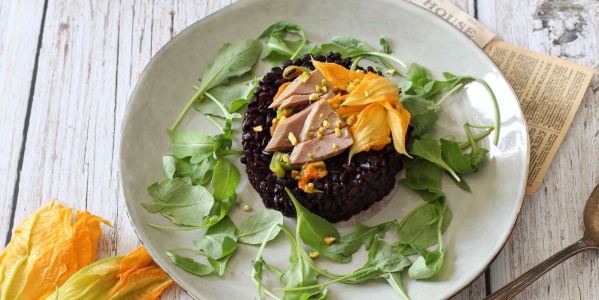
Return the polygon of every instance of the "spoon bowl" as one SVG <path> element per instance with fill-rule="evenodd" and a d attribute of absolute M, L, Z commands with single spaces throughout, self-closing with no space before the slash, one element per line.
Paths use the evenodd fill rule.
<path fill-rule="evenodd" d="M 584 226 L 584 234 L 582 239 L 565 248 L 539 264 L 485 299 L 488 300 L 511 299 L 552 268 L 569 258 L 581 252 L 588 250 L 599 250 L 599 185 L 597 185 L 589 197 L 586 203 L 583 216 Z"/>

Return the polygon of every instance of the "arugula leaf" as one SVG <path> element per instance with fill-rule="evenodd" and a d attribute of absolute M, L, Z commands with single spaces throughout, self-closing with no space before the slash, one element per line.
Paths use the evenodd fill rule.
<path fill-rule="evenodd" d="M 231 253 L 225 256 L 218 259 L 214 259 L 210 257 L 207 258 L 208 261 L 213 268 L 215 272 L 216 273 L 220 276 L 222 276 L 227 268 L 226 267 L 227 264 L 229 260 L 234 253 L 235 252 L 231 252 Z"/>
<path fill-rule="evenodd" d="M 204 251 L 208 257 L 215 260 L 220 259 L 233 253 L 238 247 L 237 239 L 235 233 L 236 228 L 235 225 L 227 215 L 218 223 L 208 228 L 203 238 L 194 242 L 194 244 L 198 250 Z"/>
<path fill-rule="evenodd" d="M 260 35 L 258 39 L 269 37 L 269 39 L 266 45 L 266 51 L 264 59 L 266 59 L 274 65 L 279 65 L 284 61 L 288 59 L 292 60 L 305 53 L 308 53 L 310 50 L 307 44 L 307 39 L 304 30 L 298 25 L 285 21 L 281 21 L 273 24 L 266 28 Z M 293 34 L 298 36 L 300 40 L 289 40 L 285 39 L 288 34 Z"/>
<path fill-rule="evenodd" d="M 265 210 L 252 215 L 240 225 L 237 234 L 238 242 L 248 244 L 254 244 L 254 245 L 262 243 L 264 240 L 269 241 L 275 238 L 281 229 L 277 227 L 267 238 L 267 230 L 276 224 L 283 225 L 283 216 L 279 211 L 269 210 Z"/>
<path fill-rule="evenodd" d="M 391 51 L 390 46 L 387 40 L 382 36 L 381 36 L 379 40 L 380 48 L 380 52 L 388 54 L 391 54 Z"/>
<path fill-rule="evenodd" d="M 474 149 L 469 153 L 463 153 L 461 147 L 457 142 L 445 139 L 441 139 L 441 152 L 443 160 L 454 170 L 458 173 L 469 173 L 476 172 L 480 163 L 484 158 L 488 151 L 487 149 L 481 148 Z"/>
<path fill-rule="evenodd" d="M 335 44 L 341 45 L 340 46 L 345 48 L 345 52 L 346 56 L 356 59 L 363 58 L 367 58 L 384 66 L 389 69 L 395 69 L 392 65 L 387 62 L 386 59 L 389 59 L 397 63 L 404 68 L 407 67 L 405 63 L 397 58 L 387 53 L 377 51 L 365 43 L 353 38 L 349 37 L 336 36 L 332 39 Z M 387 50 L 390 51 L 388 43 L 386 43 Z M 404 76 L 403 73 L 399 75 Z"/>
<path fill-rule="evenodd" d="M 213 170 L 213 175 L 211 184 L 213 189 L 213 194 L 215 201 L 221 201 L 229 197 L 234 194 L 237 187 L 240 181 L 240 173 L 236 166 L 227 159 L 225 158 L 219 158 L 216 163 Z"/>
<path fill-rule="evenodd" d="M 289 256 L 290 265 L 281 280 L 283 281 L 286 288 L 293 288 L 311 286 L 316 285 L 318 273 L 311 268 L 312 261 L 301 247 L 296 239 L 290 231 L 283 226 L 279 226 L 288 238 L 291 245 L 290 258 Z M 304 292 L 298 291 L 286 291 L 284 295 L 284 299 L 294 300 L 295 299 L 301 299 Z M 317 293 L 322 289 L 316 288 L 306 291 L 307 292 Z"/>
<path fill-rule="evenodd" d="M 355 230 L 346 235 L 342 236 L 338 242 L 331 245 L 326 249 L 325 254 L 330 253 L 348 258 L 347 262 L 351 260 L 353 254 L 357 252 L 363 244 L 368 248 L 375 240 L 375 236 L 384 234 L 389 228 L 397 224 L 397 221 L 390 221 L 374 227 L 370 227 L 362 224 L 357 224 Z"/>
<path fill-rule="evenodd" d="M 169 130 L 169 136 L 170 136 L 173 154 L 176 158 L 182 159 L 187 157 L 191 157 L 190 162 L 194 164 L 199 162 L 213 155 L 215 142 L 210 136 L 202 132 L 190 131 L 175 131 Z"/>
<path fill-rule="evenodd" d="M 195 94 L 189 101 L 170 129 L 174 130 L 187 112 L 202 95 L 207 91 L 218 86 L 228 84 L 230 78 L 238 77 L 252 70 L 260 55 L 262 47 L 261 43 L 255 40 L 249 39 L 245 39 L 231 44 L 227 43 L 222 46 L 218 51 L 213 64 L 207 66 L 203 72 L 202 81 Z"/>
<path fill-rule="evenodd" d="M 348 275 L 344 276 L 342 282 L 355 284 L 356 283 L 361 283 L 368 280 L 379 277 L 384 276 L 384 274 L 389 273 L 400 272 L 411 265 L 411 261 L 400 253 L 397 253 L 396 249 L 384 241 L 379 240 L 375 243 L 375 247 L 372 247 L 369 252 L 369 259 L 364 266 Z"/>
<path fill-rule="evenodd" d="M 412 146 L 410 150 L 410 154 L 420 157 L 434 163 L 447 171 L 459 181 L 460 179 L 454 171 L 443 159 L 441 155 L 441 148 L 438 142 L 433 139 L 429 134 L 423 134 L 420 138 L 414 141 Z"/>
<path fill-rule="evenodd" d="M 201 225 L 203 217 L 209 214 L 211 208 L 214 202 L 213 196 L 202 186 L 192 186 L 190 178 L 175 178 L 173 179 L 165 179 L 159 183 L 157 182 L 153 183 L 148 189 L 149 194 L 152 198 L 152 202 L 142 204 L 145 209 L 151 213 L 159 213 L 168 218 L 174 223 L 179 225 L 194 226 Z"/>
<path fill-rule="evenodd" d="M 427 248 L 439 242 L 438 237 L 438 230 L 443 233 L 447 230 L 453 216 L 451 211 L 447 206 L 445 200 L 429 203 L 427 203 L 413 210 L 401 221 L 400 225 L 401 231 L 399 239 L 395 244 L 402 247 L 398 251 L 405 255 L 410 255 L 418 252 L 414 250 Z M 439 220 L 442 220 L 439 228 Z"/>
<path fill-rule="evenodd" d="M 340 235 L 335 227 L 323 218 L 312 213 L 301 205 L 299 202 L 290 191 L 289 189 L 285 188 L 288 195 L 292 201 L 295 207 L 297 216 L 297 234 L 301 239 L 303 243 L 329 258 L 338 262 L 346 262 L 352 259 L 326 250 L 329 245 L 323 240 L 328 237 L 332 237 L 339 241 Z"/>
<path fill-rule="evenodd" d="M 408 271 L 410 278 L 415 279 L 425 279 L 430 278 L 437 274 L 440 270 L 442 266 L 444 257 L 445 250 L 442 238 L 443 224 L 443 216 L 442 214 L 437 223 L 437 234 L 438 244 L 437 248 L 433 251 L 429 252 L 427 250 L 419 249 L 419 252 L 423 252 L 414 262 Z M 439 211 L 439 208 L 437 207 L 439 213 L 443 213 L 443 211 Z M 446 209 L 446 202 L 444 206 Z"/>
<path fill-rule="evenodd" d="M 167 249 L 166 253 L 173 263 L 178 266 L 182 268 L 188 272 L 198 276 L 203 276 L 208 275 L 214 272 L 214 269 L 210 266 L 197 262 L 191 258 L 179 255 Z"/>
<path fill-rule="evenodd" d="M 398 294 L 404 299 L 408 300 L 410 299 L 406 293 L 401 281 L 401 277 L 400 272 L 395 272 L 391 273 L 386 273 L 381 276 L 382 278 L 386 279 L 389 284 L 393 287 L 394 291 Z"/>
<path fill-rule="evenodd" d="M 204 185 L 211 181 L 212 175 L 212 170 L 217 161 L 211 157 L 209 157 L 196 164 L 190 162 L 190 158 L 189 157 L 182 159 L 177 158 L 173 156 L 163 156 L 163 165 L 167 178 L 169 179 L 189 177 L 193 185 Z"/>
<path fill-rule="evenodd" d="M 229 113 L 233 113 L 237 111 L 246 104 L 248 103 L 252 96 L 254 91 L 258 84 L 258 80 L 255 78 L 247 82 L 232 85 L 218 86 L 207 91 L 210 95 L 219 101 L 226 109 Z M 223 118 L 227 117 L 221 109 L 214 101 L 201 101 L 193 103 L 195 108 L 203 113 L 203 114 L 217 116 Z M 241 117 L 241 115 L 234 115 L 237 117 Z"/>
<path fill-rule="evenodd" d="M 429 131 L 436 123 L 439 117 L 439 113 L 437 112 L 435 103 L 418 96 L 401 97 L 401 103 L 404 108 L 409 111 L 411 116 L 410 121 L 410 125 L 414 128 L 411 133 L 411 138 L 416 138 Z"/>
<path fill-rule="evenodd" d="M 232 194 L 229 198 L 220 201 L 216 201 L 213 206 L 211 210 L 209 215 L 204 218 L 204 223 L 196 229 L 211 227 L 219 222 L 225 217 L 235 204 L 237 196 L 236 194 Z"/>
<path fill-rule="evenodd" d="M 424 159 L 417 157 L 413 159 L 404 159 L 403 161 L 406 171 L 405 178 L 401 179 L 399 183 L 409 187 L 422 197 L 424 201 L 431 202 L 445 197 L 445 193 L 441 190 L 441 179 L 442 171 L 436 164 Z"/>

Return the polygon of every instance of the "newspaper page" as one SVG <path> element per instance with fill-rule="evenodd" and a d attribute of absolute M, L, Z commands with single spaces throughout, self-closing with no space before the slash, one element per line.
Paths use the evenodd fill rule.
<path fill-rule="evenodd" d="M 447 0 L 406 0 L 424 8 L 434 13 L 448 22 L 469 37 L 482 48 L 490 42 L 495 37 L 495 33 L 491 31 L 473 17 L 468 14 L 452 3 Z"/>
<path fill-rule="evenodd" d="M 496 40 L 488 44 L 484 49 L 505 75 L 519 99 L 528 126 L 531 150 L 531 156 L 527 191 L 528 195 L 534 193 L 541 183 L 553 158 L 565 136 L 584 96 L 586 90 L 594 74 L 594 69 L 563 60 L 547 55 L 538 53 Z"/>

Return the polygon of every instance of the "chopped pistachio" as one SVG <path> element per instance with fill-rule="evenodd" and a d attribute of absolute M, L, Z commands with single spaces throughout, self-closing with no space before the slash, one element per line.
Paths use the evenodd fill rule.
<path fill-rule="evenodd" d="M 385 73 L 390 75 L 394 75 L 396 71 L 395 69 L 389 69 L 385 71 Z"/>
<path fill-rule="evenodd" d="M 357 70 L 357 72 L 364 74 L 366 74 L 366 71 L 364 70 Z"/>
<path fill-rule="evenodd" d="M 279 119 L 279 123 L 280 123 L 286 119 L 286 116 L 281 116 Z"/>
<path fill-rule="evenodd" d="M 307 154 L 308 158 L 312 160 L 314 157 L 315 156 L 311 153 L 309 153 Z"/>
<path fill-rule="evenodd" d="M 337 144 L 335 143 L 332 144 L 332 149 L 337 150 L 338 148 Z"/>
<path fill-rule="evenodd" d="M 341 121 L 339 120 L 338 119 L 335 123 L 335 127 L 337 128 L 341 128 L 343 125 Z"/>
<path fill-rule="evenodd" d="M 355 79 L 352 83 L 355 85 L 359 85 L 361 81 L 360 79 Z"/>
<path fill-rule="evenodd" d="M 323 133 L 319 132 L 317 134 L 317 139 L 319 139 L 319 140 L 323 138 L 324 137 Z"/>
<path fill-rule="evenodd" d="M 245 204 L 242 208 L 243 211 L 248 212 L 252 210 L 252 207 L 251 206 L 246 204 L 246 206 Z"/>
<path fill-rule="evenodd" d="M 282 157 L 283 162 L 288 163 L 290 162 L 290 158 L 289 154 L 284 154 Z"/>
<path fill-rule="evenodd" d="M 339 108 L 340 104 L 336 103 L 334 103 L 333 106 L 333 108 Z"/>
<path fill-rule="evenodd" d="M 364 93 L 365 97 L 369 97 L 372 93 L 372 90 L 365 90 Z"/>
<path fill-rule="evenodd" d="M 328 91 L 328 89 L 326 85 L 324 86 L 322 86 L 321 89 L 322 92 L 327 93 Z"/>
<path fill-rule="evenodd" d="M 331 245 L 336 241 L 336 238 L 334 237 L 326 237 L 323 239 L 326 244 L 330 246 Z"/>
<path fill-rule="evenodd" d="M 386 144 L 390 144 L 391 142 L 392 141 L 390 137 L 389 136 L 386 142 Z"/>
<path fill-rule="evenodd" d="M 331 127 L 331 124 L 327 121 L 329 120 L 324 120 L 322 124 L 324 128 L 328 128 L 327 129 Z"/>
<path fill-rule="evenodd" d="M 309 100 L 312 101 L 319 100 L 320 98 L 319 94 L 317 93 L 312 93 L 311 95 L 310 93 Z"/>
<path fill-rule="evenodd" d="M 327 80 L 326 79 L 322 79 L 321 82 L 321 86 L 323 86 L 323 87 L 327 85 Z"/>
<path fill-rule="evenodd" d="M 321 254 L 317 251 L 313 251 L 309 252 L 309 257 L 313 259 L 318 258 L 320 255 Z"/>
<path fill-rule="evenodd" d="M 323 116 L 323 113 L 320 113 L 319 116 L 319 118 L 323 118 L 324 114 Z"/>
<path fill-rule="evenodd" d="M 311 133 L 310 132 L 306 132 L 304 135 L 304 136 L 306 139 L 310 139 L 311 137 Z"/>
<path fill-rule="evenodd" d="M 335 92 L 339 89 L 335 86 L 333 86 L 332 91 Z"/>
<path fill-rule="evenodd" d="M 263 129 L 261 125 L 253 127 L 253 129 L 255 132 L 259 132 L 263 131 Z"/>
<path fill-rule="evenodd" d="M 293 146 L 297 145 L 298 141 L 294 133 L 293 132 L 289 132 L 288 137 L 289 140 Z"/>
<path fill-rule="evenodd" d="M 335 128 L 335 135 L 336 137 L 340 137 L 341 135 L 340 129 L 339 128 Z"/>
<path fill-rule="evenodd" d="M 354 116 L 350 116 L 346 119 L 346 123 L 350 126 L 352 126 L 355 121 L 355 117 Z"/>
<path fill-rule="evenodd" d="M 310 73 L 306 72 L 303 72 L 300 76 L 300 80 L 305 83 L 310 77 L 311 76 Z"/>
<path fill-rule="evenodd" d="M 313 192 L 314 190 L 314 184 L 311 182 L 307 184 L 306 187 L 306 191 L 309 192 Z"/>
<path fill-rule="evenodd" d="M 322 86 L 316 85 L 315 86 L 315 91 L 318 92 L 322 92 Z"/>
<path fill-rule="evenodd" d="M 317 132 L 320 133 L 324 133 L 325 129 L 325 128 L 321 126 L 321 128 L 320 126 Z"/>

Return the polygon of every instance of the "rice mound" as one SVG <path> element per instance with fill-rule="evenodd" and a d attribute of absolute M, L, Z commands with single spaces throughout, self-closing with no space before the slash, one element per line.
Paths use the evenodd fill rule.
<path fill-rule="evenodd" d="M 281 67 L 272 68 L 259 83 L 244 115 L 242 143 L 244 153 L 240 161 L 245 165 L 250 183 L 260 195 L 265 206 L 279 211 L 288 216 L 295 216 L 295 209 L 285 190 L 286 186 L 305 208 L 331 222 L 343 221 L 364 210 L 387 195 L 394 187 L 396 180 L 395 176 L 402 168 L 401 155 L 396 152 L 392 144 L 379 151 L 371 151 L 359 153 L 353 156 L 351 163 L 347 163 L 349 149 L 337 156 L 324 160 L 329 174 L 321 179 L 313 180 L 315 189 L 320 192 L 306 193 L 298 187 L 297 180 L 292 179 L 288 171 L 283 178 L 278 178 L 269 168 L 273 153 L 264 150 L 271 138 L 270 128 L 277 111 L 268 107 L 282 84 L 288 81 L 282 77 L 283 69 L 290 65 L 296 65 L 314 70 L 310 55 L 306 55 L 293 61 L 285 61 Z M 318 61 L 324 61 L 339 64 L 349 69 L 352 63 L 350 58 L 342 59 L 340 53 L 330 53 L 326 56 L 313 57 Z M 263 131 L 253 131 L 255 126 L 262 126 Z M 372 68 L 368 67 L 367 71 L 375 72 Z"/>

